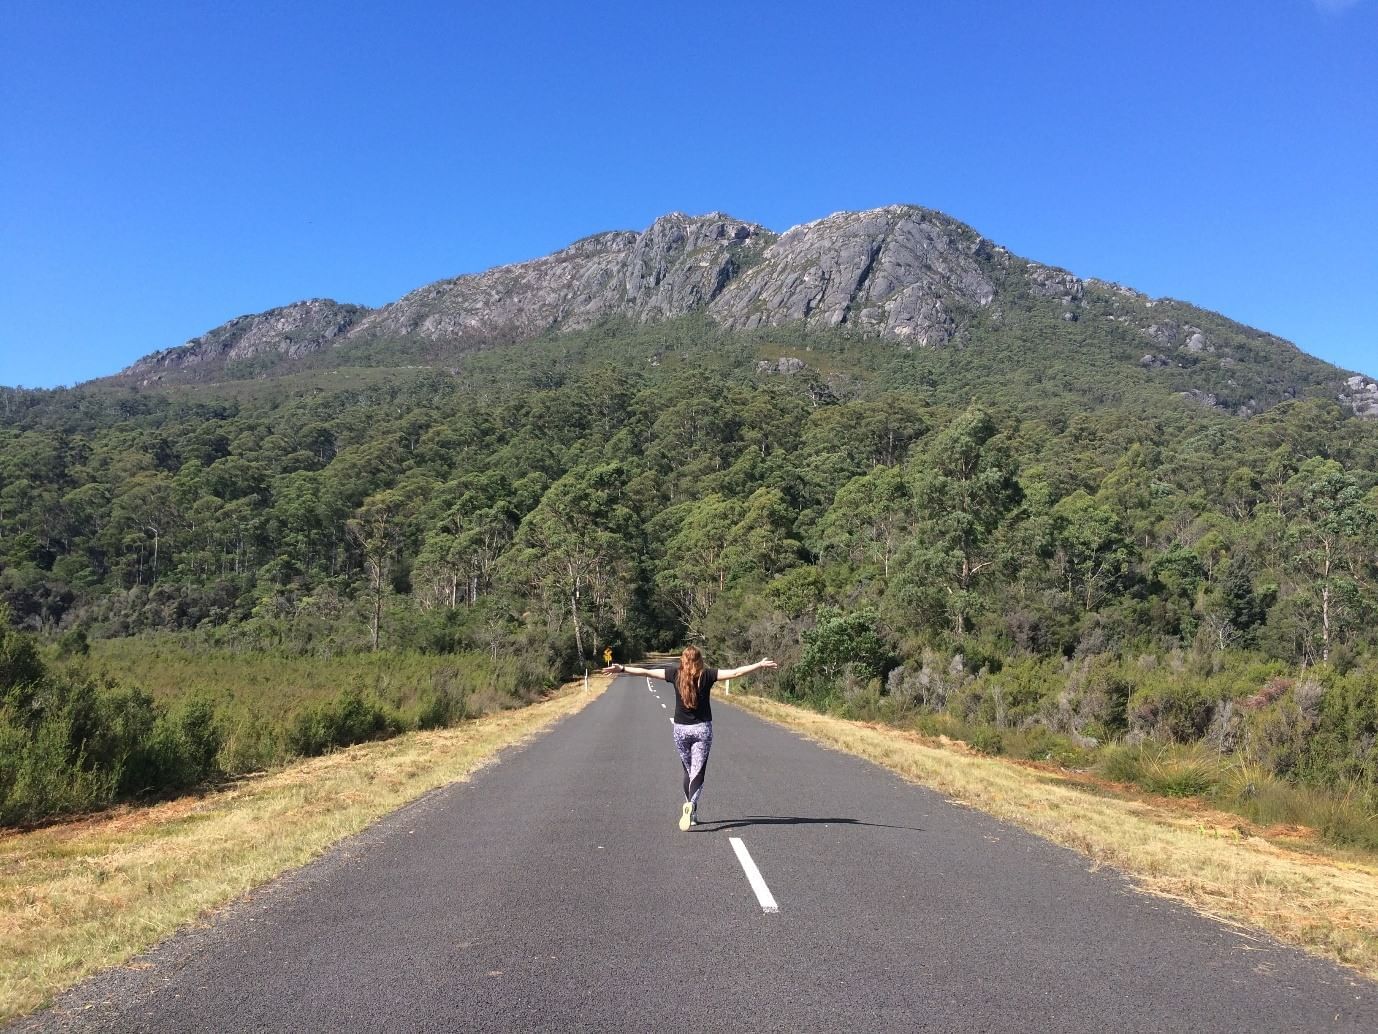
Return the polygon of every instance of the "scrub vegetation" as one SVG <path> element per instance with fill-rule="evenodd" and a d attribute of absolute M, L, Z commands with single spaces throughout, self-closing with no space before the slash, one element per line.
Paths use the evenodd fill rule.
<path fill-rule="evenodd" d="M 441 655 L 383 652 L 320 658 L 200 648 L 183 636 L 102 641 L 82 661 L 45 659 L 37 639 L 0 623 L 0 716 L 0 824 L 34 824 L 59 815 L 102 808 L 118 801 L 151 801 L 345 747 L 410 731 L 440 728 L 530 701 L 550 685 L 549 675 L 524 671 L 517 662 L 469 654 Z"/>

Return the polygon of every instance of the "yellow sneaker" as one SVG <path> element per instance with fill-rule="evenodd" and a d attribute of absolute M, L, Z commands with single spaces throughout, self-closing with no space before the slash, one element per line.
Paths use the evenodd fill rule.
<path fill-rule="evenodd" d="M 679 829 L 682 831 L 688 831 L 691 823 L 693 807 L 690 802 L 685 802 L 682 808 L 682 812 L 679 821 Z"/>

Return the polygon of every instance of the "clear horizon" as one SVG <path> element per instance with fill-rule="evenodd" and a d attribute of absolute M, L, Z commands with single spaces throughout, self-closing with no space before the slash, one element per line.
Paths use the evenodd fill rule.
<path fill-rule="evenodd" d="M 0 41 L 0 236 L 0 384 L 47 388 L 113 373 L 147 353 L 181 344 L 233 318 L 316 296 L 375 307 L 433 281 L 542 256 L 592 232 L 642 228 L 667 211 L 721 211 L 780 230 L 836 212 L 907 202 L 943 211 L 1026 258 L 1214 310 L 1346 369 L 1378 374 L 1378 63 L 1378 0 L 1279 0 L 1260 16 L 1256 2 L 1225 0 L 1208 8 L 1176 0 L 1143 11 L 1066 2 L 1052 15 L 1009 0 L 974 14 L 966 3 L 865 3 L 846 18 L 818 1 L 717 12 L 710 22 L 684 10 L 655 15 L 632 3 L 565 6 L 520 1 L 496 13 L 414 1 L 382 13 L 315 3 L 294 6 L 146 4 L 133 13 L 20 0 Z"/>

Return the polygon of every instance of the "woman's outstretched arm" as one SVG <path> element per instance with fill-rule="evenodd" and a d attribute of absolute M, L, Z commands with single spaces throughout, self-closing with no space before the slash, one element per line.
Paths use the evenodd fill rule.
<path fill-rule="evenodd" d="M 655 668 L 651 669 L 628 665 L 614 664 L 603 669 L 601 673 L 607 675 L 624 673 L 658 679 L 664 681 L 667 676 L 664 668 Z"/>
<path fill-rule="evenodd" d="M 756 671 L 769 670 L 774 670 L 779 667 L 778 663 L 768 658 L 765 658 L 752 664 L 735 668 L 725 669 L 718 669 L 718 679 L 723 680 L 743 677 Z"/>

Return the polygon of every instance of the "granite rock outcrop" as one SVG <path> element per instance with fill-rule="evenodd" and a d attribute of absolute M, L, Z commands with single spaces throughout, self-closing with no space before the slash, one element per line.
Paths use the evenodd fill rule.
<path fill-rule="evenodd" d="M 313 299 L 294 303 L 258 314 L 240 316 L 180 346 L 151 353 L 121 372 L 123 376 L 145 382 L 156 381 L 169 372 L 206 364 L 221 365 L 271 356 L 292 360 L 338 342 L 369 313 L 367 308 L 326 299 Z"/>

